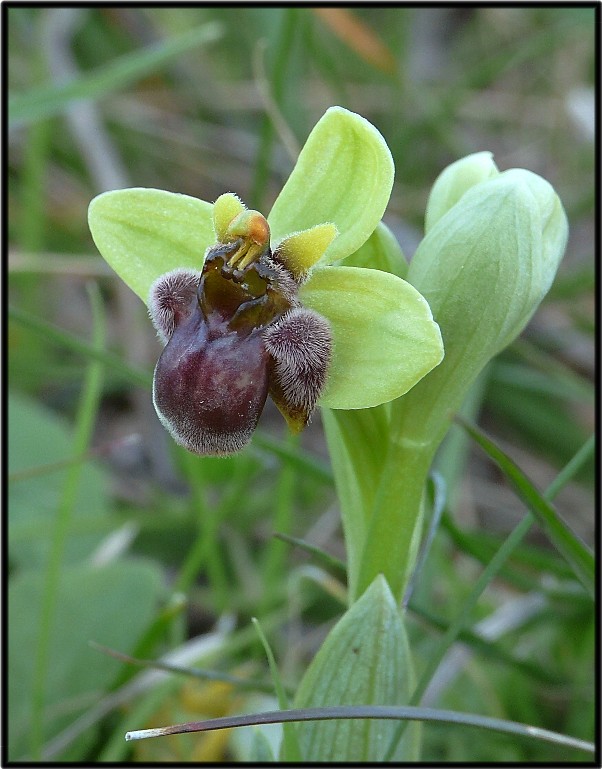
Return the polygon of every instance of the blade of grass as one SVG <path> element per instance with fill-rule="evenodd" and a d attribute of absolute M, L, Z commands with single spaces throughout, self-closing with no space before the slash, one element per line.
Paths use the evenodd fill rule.
<path fill-rule="evenodd" d="M 534 368 L 546 375 L 549 379 L 558 384 L 559 388 L 564 391 L 564 396 L 569 397 L 589 403 L 593 403 L 595 399 L 595 389 L 589 380 L 584 376 L 577 373 L 561 360 L 527 339 L 521 337 L 513 342 L 510 351 L 514 353 L 531 368 Z"/>
<path fill-rule="evenodd" d="M 307 721 L 342 719 L 361 719 L 414 720 L 454 724 L 479 728 L 528 738 L 541 740 L 567 747 L 594 753 L 597 747 L 592 743 L 555 732 L 525 724 L 472 714 L 446 710 L 401 706 L 335 706 L 316 708 L 293 709 L 284 711 L 273 711 L 250 715 L 231 716 L 159 728 L 126 732 L 125 741 L 178 734 L 253 725 Z"/>
<path fill-rule="evenodd" d="M 40 760 L 44 738 L 44 719 L 45 697 L 49 666 L 49 650 L 53 626 L 53 618 L 61 572 L 62 557 L 75 504 L 83 462 L 69 467 L 57 512 L 47 566 L 38 628 L 37 649 L 34 661 L 35 671 L 31 707 L 31 754 L 34 760 Z M 78 456 L 86 452 L 90 442 L 102 390 L 103 363 L 96 361 L 89 364 L 85 373 L 83 388 L 76 419 L 73 453 Z M 100 352 L 105 346 L 105 325 L 101 298 L 98 287 L 88 287 L 93 319 L 92 347 Z"/>
<path fill-rule="evenodd" d="M 458 639 L 486 657 L 500 662 L 522 672 L 530 677 L 549 685 L 567 685 L 568 681 L 551 672 L 539 664 L 519 658 L 506 650 L 498 643 L 492 641 L 469 629 L 462 629 L 458 635 Z M 413 614 L 440 631 L 445 632 L 449 626 L 448 622 L 440 617 L 435 615 L 429 610 L 410 601 L 409 609 Z"/>
<path fill-rule="evenodd" d="M 593 553 L 562 520 L 552 505 L 537 490 L 514 462 L 479 429 L 462 418 L 456 417 L 459 423 L 499 467 L 513 487 L 518 495 L 531 511 L 548 537 L 570 565 L 578 578 L 592 597 L 595 593 L 595 566 Z"/>
<path fill-rule="evenodd" d="M 103 456 L 121 447 L 125 447 L 132 442 L 136 440 L 136 435 L 132 434 L 121 439 L 112 440 L 104 444 L 98 446 L 88 451 L 81 455 L 70 458 L 28 468 L 9 474 L 7 479 L 9 483 L 14 483 L 26 481 L 32 478 L 60 471 L 67 467 L 75 464 L 89 461 Z"/>
<path fill-rule="evenodd" d="M 188 50 L 217 40 L 221 35 L 221 26 L 211 22 L 159 43 L 122 56 L 108 64 L 65 84 L 40 87 L 9 98 L 9 119 L 12 124 L 23 124 L 56 114 L 67 109 L 72 102 L 76 100 L 99 98 L 119 89 L 124 88 L 158 69 L 165 64 Z"/>
<path fill-rule="evenodd" d="M 337 577 L 346 578 L 346 564 L 341 560 L 321 549 L 303 540 L 277 531 L 273 536 L 279 539 L 303 550 L 313 556 L 329 570 L 338 572 Z"/>
<path fill-rule="evenodd" d="M 403 608 L 407 607 L 414 590 L 417 581 L 424 566 L 440 524 L 443 511 L 446 502 L 447 494 L 446 482 L 442 475 L 436 472 L 432 472 L 428 484 L 433 488 L 433 496 L 432 511 L 428 531 L 423 543 L 412 575 L 410 579 L 403 598 L 402 604 Z"/>
<path fill-rule="evenodd" d="M 150 388 L 152 381 L 152 373 L 137 369 L 123 362 L 118 356 L 103 349 L 97 348 L 74 335 L 64 331 L 46 321 L 16 307 L 8 307 L 9 319 L 16 322 L 40 335 L 52 343 L 82 355 L 91 360 L 101 362 L 120 374 L 129 382 L 143 387 Z"/>
<path fill-rule="evenodd" d="M 269 67 L 269 84 L 273 103 L 280 111 L 284 90 L 287 85 L 287 71 L 294 40 L 298 26 L 297 9 L 289 7 L 278 9 L 283 14 L 275 42 L 275 50 Z M 263 201 L 269 175 L 269 170 L 274 134 L 274 126 L 270 116 L 265 114 L 262 123 L 259 149 L 256 162 L 253 182 L 250 194 L 250 200 L 255 209 L 260 210 L 264 208 Z"/>
<path fill-rule="evenodd" d="M 257 619 L 253 617 L 252 622 L 260 639 L 266 655 L 270 669 L 280 708 L 284 711 L 290 706 L 273 653 L 265 635 Z M 300 746 L 298 742 L 296 730 L 294 726 L 283 725 L 283 760 L 288 761 L 301 761 L 301 756 Z"/>
<path fill-rule="evenodd" d="M 272 606 L 277 602 L 277 588 L 285 577 L 286 569 L 285 559 L 288 548 L 280 541 L 270 538 L 262 564 L 263 595 L 260 604 L 259 612 L 262 616 Z M 273 525 L 275 529 L 287 532 L 292 526 L 297 474 L 291 466 L 284 464 L 281 468 L 276 481 Z M 298 444 L 298 437 L 292 435 L 287 438 L 286 444 L 294 451 Z"/>
<path fill-rule="evenodd" d="M 309 453 L 304 451 L 297 446 L 293 447 L 285 442 L 276 439 L 258 429 L 254 434 L 252 441 L 254 447 L 265 450 L 288 463 L 300 473 L 322 483 L 333 486 L 334 478 L 331 469 L 325 466 L 323 460 L 319 460 Z"/>
<path fill-rule="evenodd" d="M 374 31 L 348 9 L 337 7 L 324 8 L 319 7 L 313 9 L 314 14 L 318 16 L 342 42 L 357 54 L 365 62 L 390 75 L 395 74 L 397 69 L 397 61 L 391 52 Z"/>
<path fill-rule="evenodd" d="M 272 694 L 273 690 L 273 685 L 264 681 L 255 681 L 219 671 L 185 666 L 149 659 L 142 659 L 125 654 L 92 641 L 89 641 L 90 646 L 100 652 L 131 665 L 164 671 L 205 680 L 229 683 L 242 691 L 259 691 Z"/>

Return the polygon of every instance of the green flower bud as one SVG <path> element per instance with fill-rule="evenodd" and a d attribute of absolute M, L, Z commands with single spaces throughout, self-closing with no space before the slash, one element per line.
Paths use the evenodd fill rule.
<path fill-rule="evenodd" d="M 435 181 L 428 199 L 425 217 L 425 233 L 429 231 L 450 208 L 458 202 L 465 192 L 477 184 L 499 174 L 491 152 L 485 151 L 469 155 L 453 163 L 444 170 Z"/>
<path fill-rule="evenodd" d="M 521 332 L 550 288 L 566 245 L 568 229 L 565 213 L 555 191 L 548 182 L 527 170 L 513 169 L 471 187 L 431 228 L 420 245 L 410 265 L 407 278 L 426 298 L 441 329 L 446 352 L 445 360 L 408 395 L 420 401 L 416 406 L 424 430 L 430 431 L 431 438 L 447 429 L 448 413 L 458 407 L 466 391 L 487 362 Z M 431 411 L 425 424 L 426 410 Z"/>

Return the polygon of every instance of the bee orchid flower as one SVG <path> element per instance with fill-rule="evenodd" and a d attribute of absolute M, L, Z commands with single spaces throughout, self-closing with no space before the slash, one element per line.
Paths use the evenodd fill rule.
<path fill-rule="evenodd" d="M 339 107 L 330 108 L 316 124 L 268 217 L 246 208 L 236 195 L 227 192 L 211 204 L 192 197 L 161 190 L 138 188 L 112 191 L 99 195 L 90 203 L 89 224 L 95 242 L 103 257 L 149 308 L 150 315 L 164 347 L 154 372 L 153 399 L 159 418 L 178 443 L 198 454 L 226 455 L 239 450 L 249 442 L 269 394 L 295 433 L 307 424 L 316 405 L 338 409 L 368 408 L 400 397 L 443 359 L 442 337 L 423 296 L 399 276 L 377 268 L 349 266 L 349 259 L 376 237 L 385 249 L 391 240 L 382 237 L 380 221 L 390 197 L 394 173 L 393 160 L 383 137 L 366 119 Z"/>

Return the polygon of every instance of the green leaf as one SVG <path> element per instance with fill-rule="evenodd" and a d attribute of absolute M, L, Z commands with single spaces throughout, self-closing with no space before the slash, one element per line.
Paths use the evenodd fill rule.
<path fill-rule="evenodd" d="M 190 49 L 216 40 L 221 34 L 221 27 L 213 22 L 187 31 L 179 36 L 125 55 L 98 69 L 65 83 L 37 88 L 26 93 L 12 96 L 9 101 L 9 118 L 12 123 L 27 123 L 56 114 L 68 108 L 74 101 L 98 98 L 128 86 L 145 76 L 157 70 L 164 64 Z"/>
<path fill-rule="evenodd" d="M 46 739 L 57 734 L 97 701 L 102 693 L 108 691 L 120 667 L 120 663 L 91 649 L 88 642 L 93 640 L 112 648 L 130 652 L 152 617 L 156 604 L 163 590 L 161 574 L 153 565 L 125 560 L 99 569 L 87 565 L 67 568 L 62 575 L 52 630 L 49 653 L 51 661 L 46 691 L 45 730 Z M 10 582 L 8 594 L 8 659 L 10 670 L 8 697 L 10 759 L 17 760 L 26 753 L 30 739 L 30 705 L 32 696 L 35 652 L 37 643 L 37 620 L 40 614 L 44 575 L 38 572 L 28 572 Z M 57 756 L 57 760 L 83 761 L 94 736 L 88 732 L 85 743 L 76 743 L 68 753 Z"/>
<path fill-rule="evenodd" d="M 89 226 L 95 243 L 102 256 L 128 286 L 146 303 L 151 284 L 160 276 L 176 268 L 202 269 L 206 248 L 215 242 L 212 218 L 213 205 L 193 197 L 155 189 L 133 188 L 103 193 L 92 200 L 89 207 Z"/>
<path fill-rule="evenodd" d="M 595 565 L 593 553 L 562 520 L 555 509 L 537 490 L 516 464 L 478 428 L 462 419 L 458 420 L 463 427 L 500 468 L 519 496 L 523 500 L 557 549 L 571 566 L 575 574 L 593 598 L 595 592 Z"/>
<path fill-rule="evenodd" d="M 476 727 L 482 729 L 546 742 L 595 754 L 597 744 L 574 737 L 527 724 L 452 710 L 399 706 L 360 705 L 358 706 L 333 706 L 261 712 L 250 715 L 229 716 L 165 727 L 130 731 L 125 734 L 126 741 L 145 739 L 178 734 L 186 734 L 246 726 L 300 722 L 336 720 L 388 719 L 406 722 L 419 721 Z"/>
<path fill-rule="evenodd" d="M 51 473 L 35 476 L 26 473 L 34 468 L 68 459 L 73 455 L 73 441 L 68 426 L 55 414 L 29 398 L 14 393 L 9 395 L 8 444 L 9 474 L 15 476 L 9 485 L 8 515 L 11 565 L 35 570 L 45 564 L 50 550 L 51 531 L 56 519 L 58 502 L 63 490 L 67 470 L 64 466 Z M 107 479 L 101 468 L 88 460 L 81 469 L 80 485 L 74 507 L 74 515 L 68 531 L 63 556 L 65 564 L 85 560 L 108 532 L 111 521 L 106 493 Z M 20 472 L 24 479 L 18 480 Z"/>
<path fill-rule="evenodd" d="M 292 232 L 310 228 L 319 223 L 334 223 L 340 233 L 327 250 L 322 263 L 326 264 L 343 258 L 354 252 L 368 239 L 382 217 L 389 200 L 394 176 L 393 161 L 385 140 L 374 126 L 362 117 L 339 107 L 331 107 L 318 122 L 308 137 L 290 177 L 276 200 L 268 219 L 275 243 Z"/>
<path fill-rule="evenodd" d="M 263 732 L 257 729 L 253 734 L 253 739 L 248 760 L 252 762 L 262 764 L 275 762 L 275 758 L 269 740 Z"/>
<path fill-rule="evenodd" d="M 341 261 L 341 266 L 362 267 L 376 269 L 391 273 L 401 278 L 405 278 L 408 268 L 404 255 L 395 237 L 386 224 L 381 221 L 366 242 L 356 251 Z"/>
<path fill-rule="evenodd" d="M 368 408 L 394 399 L 405 393 L 442 360 L 443 350 L 439 329 L 424 298 L 408 283 L 391 274 L 375 270 L 347 267 L 326 267 L 315 270 L 299 292 L 303 303 L 330 320 L 333 334 L 333 357 L 325 390 L 319 404 L 331 408 L 349 409 Z"/>
<path fill-rule="evenodd" d="M 332 705 L 398 705 L 407 703 L 414 681 L 412 664 L 405 629 L 396 604 L 384 578 L 379 575 L 361 598 L 351 607 L 330 632 L 302 679 L 295 700 L 295 708 L 322 707 Z M 312 762 L 381 761 L 397 726 L 384 721 L 326 721 L 299 724 L 297 728 L 304 761 Z M 411 724 L 395 755 L 395 760 L 418 760 L 420 733 Z"/>

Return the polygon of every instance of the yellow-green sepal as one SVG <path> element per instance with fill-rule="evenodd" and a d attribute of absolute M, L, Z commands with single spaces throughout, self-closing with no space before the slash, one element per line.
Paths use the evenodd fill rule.
<path fill-rule="evenodd" d="M 213 206 L 209 203 L 190 196 L 149 188 L 130 188 L 103 193 L 91 201 L 88 214 L 89 225 L 95 244 L 103 257 L 125 283 L 145 302 L 152 284 L 158 277 L 176 268 L 202 269 L 206 248 L 215 242 L 212 219 Z"/>
<path fill-rule="evenodd" d="M 434 322 L 428 303 L 415 288 L 405 281 L 390 273 L 362 268 L 332 266 L 316 269 L 299 291 L 303 305 L 316 311 L 330 321 L 333 337 L 333 355 L 325 389 L 319 405 L 339 409 L 369 408 L 394 399 L 404 394 L 443 359 L 443 346 L 438 325 Z"/>
<path fill-rule="evenodd" d="M 321 262 L 325 264 L 342 259 L 355 251 L 366 241 L 381 219 L 389 200 L 394 176 L 394 165 L 390 151 L 383 137 L 375 127 L 361 116 L 340 107 L 330 107 L 318 122 L 308 137 L 290 177 L 276 200 L 268 218 L 274 242 L 281 240 L 289 233 L 311 228 L 317 224 L 331 222 L 336 226 L 340 234 L 329 246 Z"/>

